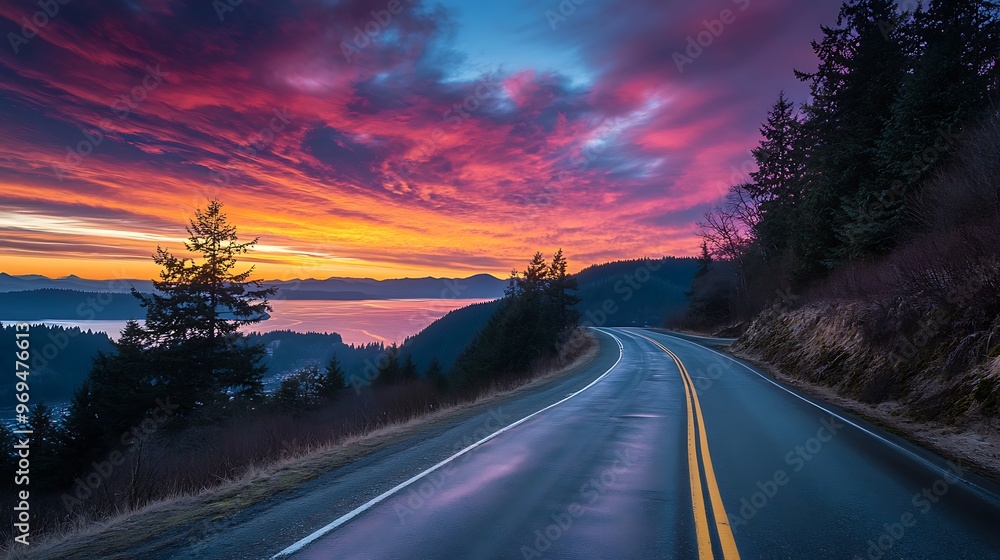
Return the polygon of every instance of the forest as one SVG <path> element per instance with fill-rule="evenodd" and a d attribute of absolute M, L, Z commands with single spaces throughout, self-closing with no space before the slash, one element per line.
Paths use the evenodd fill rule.
<path fill-rule="evenodd" d="M 951 274 L 978 270 L 965 261 L 995 262 L 998 231 L 998 195 L 996 187 L 998 92 L 1000 85 L 1000 11 L 994 1 L 934 1 L 909 9 L 887 0 L 864 0 L 843 4 L 836 25 L 822 28 L 822 39 L 811 44 L 819 63 L 815 70 L 795 69 L 796 76 L 810 87 L 810 101 L 797 104 L 781 92 L 760 127 L 761 141 L 751 151 L 756 168 L 744 182 L 731 186 L 725 200 L 706 215 L 701 223 L 703 242 L 700 264 L 690 295 L 691 309 L 680 325 L 710 330 L 747 322 L 764 308 L 808 297 L 856 295 L 861 284 L 872 290 L 884 280 L 872 267 L 898 265 L 900 276 L 880 289 L 908 293 L 942 289 Z"/>

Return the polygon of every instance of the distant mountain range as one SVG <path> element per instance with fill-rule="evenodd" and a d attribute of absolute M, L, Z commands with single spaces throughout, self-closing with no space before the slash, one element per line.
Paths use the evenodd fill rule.
<path fill-rule="evenodd" d="M 311 297 L 288 297 L 288 299 L 312 299 L 320 295 L 324 299 L 356 299 L 360 296 L 370 299 L 445 298 L 464 299 L 485 299 L 501 297 L 507 282 L 488 274 L 478 274 L 465 278 L 437 278 L 433 277 L 378 280 L 367 278 L 350 278 L 334 277 L 323 279 L 266 280 L 265 286 L 279 286 L 279 291 L 288 294 L 304 294 Z M 123 279 L 113 280 L 89 280 L 74 275 L 58 278 L 51 278 L 39 275 L 11 275 L 0 271 L 0 293 L 42 289 L 61 289 L 92 292 L 128 292 L 133 287 L 142 292 L 153 292 L 152 280 Z"/>
<path fill-rule="evenodd" d="M 73 275 L 54 279 L 39 275 L 12 275 L 0 272 L 0 293 L 45 289 L 52 289 L 71 290 L 89 292 L 129 292 L 131 287 L 143 292 L 151 292 L 153 288 L 150 280 L 89 280 Z"/>

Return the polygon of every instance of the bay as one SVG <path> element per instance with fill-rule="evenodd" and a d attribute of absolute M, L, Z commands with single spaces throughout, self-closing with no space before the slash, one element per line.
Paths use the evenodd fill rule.
<path fill-rule="evenodd" d="M 268 332 L 278 330 L 288 330 L 296 332 L 335 332 L 341 335 L 346 344 L 363 344 L 371 342 L 400 343 L 407 337 L 415 334 L 451 310 L 490 300 L 436 298 L 432 299 L 335 300 L 276 300 L 271 302 L 273 310 L 269 319 L 243 328 L 245 332 Z M 117 339 L 126 322 L 125 320 L 41 320 L 28 322 L 71 327 L 108 333 L 111 338 Z M 3 325 L 10 325 L 12 321 L 0 321 Z"/>

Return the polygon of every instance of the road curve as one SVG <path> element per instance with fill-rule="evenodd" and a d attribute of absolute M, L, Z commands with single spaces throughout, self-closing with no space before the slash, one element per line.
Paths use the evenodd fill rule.
<path fill-rule="evenodd" d="M 977 477 L 843 412 L 790 391 L 743 364 L 693 341 L 643 329 L 602 329 L 602 360 L 595 361 L 589 384 L 513 424 L 477 440 L 350 510 L 333 517 L 274 556 L 301 559 L 587 558 L 602 559 L 695 558 L 701 559 L 772 558 L 969 558 L 1000 558 L 1000 502 Z"/>

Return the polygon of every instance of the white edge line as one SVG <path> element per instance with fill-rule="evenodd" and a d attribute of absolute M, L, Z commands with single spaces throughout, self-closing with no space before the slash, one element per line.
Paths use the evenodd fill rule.
<path fill-rule="evenodd" d="M 733 357 L 708 347 L 665 332 L 656 332 L 662 335 L 691 344 L 695 344 L 707 350 L 725 358 L 745 368 L 775 386 L 789 394 L 813 406 L 900 451 L 912 457 L 925 465 L 947 477 L 959 480 L 985 494 L 995 498 L 995 494 L 977 484 L 962 477 L 950 469 L 945 469 L 926 458 L 903 446 L 886 438 L 823 406 L 793 391 L 755 369 Z"/>
<path fill-rule="evenodd" d="M 583 388 L 546 407 L 535 412 L 493 433 L 457 452 L 442 461 L 379 495 L 281 551 L 273 556 L 272 560 L 283 558 L 295 553 L 389 497 L 472 450 L 493 439 L 499 435 L 554 407 L 559 405 L 590 388 L 608 375 L 616 367 L 623 357 L 623 346 L 621 340 L 613 334 L 600 329 L 594 329 L 603 332 L 615 339 L 619 348 L 619 356 L 613 365 L 600 376 Z"/>

